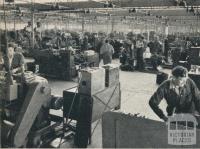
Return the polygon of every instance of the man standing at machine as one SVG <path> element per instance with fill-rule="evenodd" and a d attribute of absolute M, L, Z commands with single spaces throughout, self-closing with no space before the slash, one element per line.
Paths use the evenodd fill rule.
<path fill-rule="evenodd" d="M 152 109 L 159 117 L 165 121 L 168 121 L 168 118 L 158 106 L 164 97 L 168 105 L 166 110 L 168 114 L 168 116 L 172 116 L 173 114 L 186 113 L 187 113 L 199 116 L 200 112 L 200 96 L 199 91 L 194 81 L 189 78 L 188 79 L 188 74 L 187 69 L 181 66 L 178 66 L 172 69 L 172 77 L 169 79 L 165 81 L 159 86 L 157 90 L 152 96 L 150 99 L 149 104 Z"/>
<path fill-rule="evenodd" d="M 160 40 L 159 41 L 159 36 L 156 36 L 155 39 L 154 44 L 154 48 L 156 52 L 156 54 L 159 54 L 157 55 L 162 56 L 163 51 L 162 50 L 162 44 Z"/>
<path fill-rule="evenodd" d="M 108 64 L 112 62 L 112 56 L 114 53 L 114 49 L 112 45 L 108 43 L 110 42 L 106 39 L 101 48 L 100 49 L 100 53 L 102 56 L 104 65 Z"/>
<path fill-rule="evenodd" d="M 17 49 L 22 49 L 19 47 L 15 47 L 17 46 L 13 43 L 9 43 L 8 46 L 8 59 L 2 59 L 2 66 L 3 64 L 6 70 L 9 69 L 6 67 L 10 67 L 11 73 L 14 74 L 19 73 L 23 73 L 25 70 L 25 62 L 24 57 L 20 51 Z M 6 66 L 5 63 L 9 64 L 9 66 Z"/>
<path fill-rule="evenodd" d="M 164 53 L 165 61 L 168 62 L 169 52 L 170 48 L 169 43 L 169 37 L 167 36 L 164 41 Z"/>
<path fill-rule="evenodd" d="M 8 59 L 5 59 L 4 62 L 4 66 L 6 71 L 9 71 L 9 73 L 7 73 L 7 78 L 6 76 L 7 80 L 6 78 L 8 84 L 13 84 L 13 76 L 14 74 L 18 74 L 22 75 L 24 73 L 25 69 L 25 62 L 24 57 L 21 52 L 17 51 L 18 49 L 15 45 L 14 43 L 9 43 L 8 46 Z M 5 65 L 8 64 L 10 65 Z"/>
<path fill-rule="evenodd" d="M 136 54 L 137 62 L 136 69 L 142 71 L 140 70 L 144 70 L 145 65 L 144 67 L 144 61 L 143 54 L 146 48 L 146 44 L 144 40 L 144 38 L 140 33 L 137 38 L 138 38 L 136 42 L 136 47 L 137 51 Z"/>
<path fill-rule="evenodd" d="M 42 39 L 42 29 L 41 24 L 42 23 L 38 22 L 37 21 L 36 26 L 34 29 L 35 34 L 39 36 L 40 39 Z"/>
<path fill-rule="evenodd" d="M 23 73 L 25 70 L 25 63 L 24 56 L 22 55 L 23 54 L 17 51 L 17 47 L 14 49 L 12 45 L 13 44 L 9 44 L 8 52 L 9 54 L 9 58 L 11 70 L 13 74 L 18 73 Z"/>

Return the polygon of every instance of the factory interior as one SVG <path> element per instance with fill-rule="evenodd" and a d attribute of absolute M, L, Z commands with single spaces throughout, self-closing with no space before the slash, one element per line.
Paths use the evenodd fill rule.
<path fill-rule="evenodd" d="M 0 5 L 0 117 L 0 148 L 200 148 L 200 23 L 200 0 L 1 0 Z"/>

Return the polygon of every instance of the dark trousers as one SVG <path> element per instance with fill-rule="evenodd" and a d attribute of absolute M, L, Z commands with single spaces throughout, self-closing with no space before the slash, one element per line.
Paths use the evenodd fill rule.
<path fill-rule="evenodd" d="M 137 51 L 137 56 L 136 54 L 137 58 L 137 62 L 136 69 L 139 70 L 144 70 L 144 64 L 143 53 L 143 51 L 144 53 L 143 48 L 138 48 Z"/>
<path fill-rule="evenodd" d="M 168 63 L 168 59 L 169 55 L 168 57 L 169 54 L 168 53 L 169 49 L 165 49 L 164 54 L 166 63 L 167 61 Z"/>

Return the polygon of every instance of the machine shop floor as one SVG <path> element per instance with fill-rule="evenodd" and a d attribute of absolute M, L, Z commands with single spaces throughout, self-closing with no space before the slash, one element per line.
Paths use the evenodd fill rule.
<path fill-rule="evenodd" d="M 160 120 L 153 112 L 150 108 L 148 103 L 149 99 L 157 87 L 156 82 L 156 74 L 149 73 L 145 73 L 134 71 L 136 72 L 130 72 L 120 71 L 120 75 L 121 91 L 122 92 L 121 97 L 121 107 L 120 111 L 124 112 L 125 113 L 138 114 L 139 112 L 139 116 L 144 116 L 148 118 L 156 120 Z M 50 80 L 49 82 L 52 88 L 52 93 L 58 95 L 62 96 L 62 90 L 70 88 L 76 86 L 76 83 L 63 81 Z M 102 138 L 101 125 L 101 121 L 100 121 L 92 136 L 92 144 L 87 147 L 94 148 L 101 148 L 102 146 Z M 165 108 L 166 104 L 164 100 L 163 100 L 161 104 L 161 108 Z M 170 70 L 162 70 L 165 72 L 170 73 Z M 97 122 L 96 122 L 91 126 L 95 127 Z M 115 59 L 114 63 L 118 63 L 117 59 L 116 61 Z M 68 144 L 67 146 L 63 145 L 62 147 L 68 147 Z"/>

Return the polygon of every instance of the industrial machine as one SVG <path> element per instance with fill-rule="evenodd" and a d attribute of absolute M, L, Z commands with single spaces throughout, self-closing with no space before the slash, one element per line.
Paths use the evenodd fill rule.
<path fill-rule="evenodd" d="M 54 121 L 49 112 L 50 109 L 58 109 L 62 107 L 62 104 L 57 103 L 62 101 L 59 97 L 58 99 L 52 98 L 51 93 L 51 89 L 46 79 L 29 73 L 24 74 L 23 78 L 23 82 L 14 81 L 13 85 L 5 85 L 5 92 L 4 96 L 1 96 L 1 146 L 4 147 L 38 147 L 46 144 L 56 136 L 56 132 L 55 127 L 61 124 L 62 120 Z M 17 80 L 21 78 L 23 76 L 18 76 Z"/>
<path fill-rule="evenodd" d="M 50 49 L 46 49 L 44 50 L 38 51 L 37 55 L 35 55 L 36 62 L 35 62 L 38 66 L 39 64 L 39 73 L 43 74 L 44 76 L 51 77 L 64 80 L 70 80 L 77 75 L 74 59 L 74 54 L 72 50 L 68 50 Z"/>
<path fill-rule="evenodd" d="M 114 109 L 119 109 L 121 96 L 119 78 L 119 67 L 105 66 L 102 68 L 91 68 L 88 70 L 85 69 L 81 71 L 80 81 L 77 89 L 73 92 L 67 91 L 68 90 L 63 91 L 63 97 L 56 97 L 51 94 L 51 89 L 47 80 L 31 72 L 26 72 L 22 75 L 14 76 L 14 80 L 12 84 L 1 84 L 4 88 L 1 97 L 1 140 L 0 145 L 7 148 L 16 147 L 60 147 L 66 138 L 70 137 L 74 139 L 74 145 L 77 147 L 86 147 L 91 141 L 91 126 L 92 122 L 99 120 L 104 112 Z M 57 139 L 60 139 L 56 146 L 52 146 L 52 142 Z M 95 79 L 99 77 L 101 77 L 96 85 Z M 61 111 L 62 115 L 59 115 L 57 111 Z M 115 75 L 114 80 L 112 75 Z M 52 113 L 53 109 L 56 112 Z"/>
<path fill-rule="evenodd" d="M 71 49 L 67 49 L 63 48 L 64 49 L 46 49 L 38 51 L 34 56 L 36 60 L 35 62 L 38 66 L 39 64 L 39 73 L 40 73 L 47 77 L 50 77 L 58 79 L 70 81 L 73 78 L 77 76 L 77 70 L 79 70 L 79 68 L 90 67 L 98 67 L 99 65 L 99 55 L 93 51 L 92 50 L 84 51 L 86 52 L 81 52 L 78 50 Z"/>
<path fill-rule="evenodd" d="M 191 47 L 190 51 L 189 52 L 189 63 L 192 65 L 200 65 L 200 47 Z"/>

